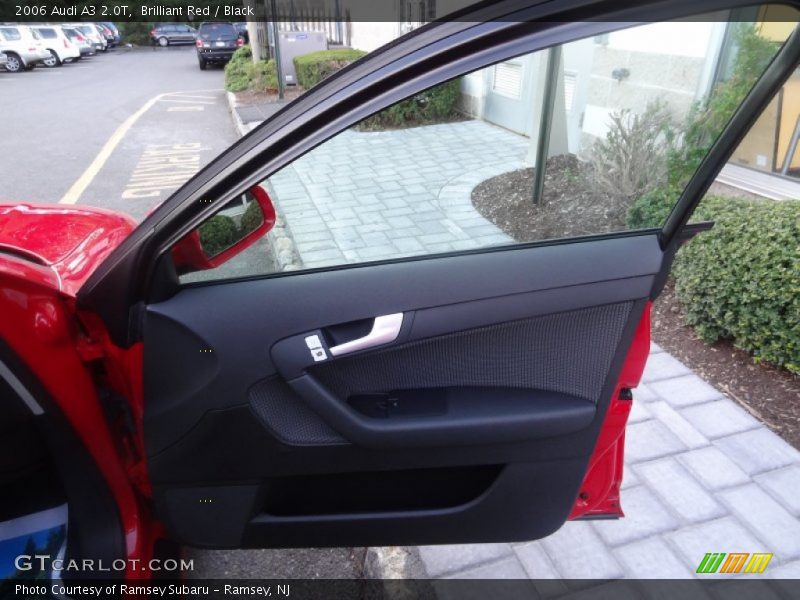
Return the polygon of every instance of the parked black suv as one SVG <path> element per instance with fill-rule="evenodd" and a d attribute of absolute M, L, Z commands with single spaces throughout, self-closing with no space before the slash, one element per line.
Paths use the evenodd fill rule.
<path fill-rule="evenodd" d="M 181 44 L 194 43 L 196 36 L 196 31 L 193 27 L 180 23 L 174 24 L 158 24 L 150 33 L 152 43 L 164 47 L 174 44 Z"/>
<path fill-rule="evenodd" d="M 244 42 L 235 25 L 229 22 L 205 22 L 200 24 L 197 32 L 196 47 L 200 70 L 205 70 L 208 62 L 224 63 L 229 60 L 238 47 L 242 46 Z"/>

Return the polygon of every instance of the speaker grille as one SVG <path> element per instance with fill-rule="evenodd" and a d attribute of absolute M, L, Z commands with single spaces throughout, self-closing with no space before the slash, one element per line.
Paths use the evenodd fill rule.
<path fill-rule="evenodd" d="M 275 435 L 282 442 L 292 445 L 319 445 L 345 443 L 344 439 L 324 422 L 280 377 L 276 376 L 259 382 L 251 389 L 250 398 L 251 407 L 260 419 Z"/>

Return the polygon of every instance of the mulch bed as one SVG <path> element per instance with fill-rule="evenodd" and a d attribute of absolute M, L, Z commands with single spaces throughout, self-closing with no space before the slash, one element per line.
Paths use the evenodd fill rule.
<path fill-rule="evenodd" d="M 258 90 L 244 90 L 246 91 L 236 92 L 236 98 L 239 103 L 243 105 L 261 104 L 271 102 L 278 102 L 278 96 L 277 92 L 270 92 Z M 299 86 L 287 86 L 285 89 L 284 102 L 288 102 L 293 100 L 300 96 L 305 90 Z"/>
<path fill-rule="evenodd" d="M 546 166 L 543 196 L 538 204 L 533 204 L 534 168 L 528 168 L 509 172 L 487 180 L 478 185 L 472 192 L 472 202 L 479 213 L 502 229 L 517 241 L 533 241 L 551 238 L 570 237 L 625 230 L 624 211 L 614 206 L 610 200 L 597 194 L 588 181 L 586 174 L 587 167 L 573 155 L 559 155 L 549 159 Z"/>
<path fill-rule="evenodd" d="M 533 169 L 512 171 L 484 181 L 472 191 L 472 201 L 477 211 L 517 241 L 522 242 L 624 230 L 624 211 L 598 195 L 587 181 L 584 165 L 571 155 L 551 157 L 547 163 L 543 197 L 538 205 L 532 203 Z M 780 369 L 763 364 L 755 364 L 749 354 L 734 347 L 730 341 L 722 341 L 707 346 L 685 323 L 681 306 L 674 292 L 674 285 L 671 279 L 655 303 L 652 318 L 652 332 L 653 340 L 693 370 L 705 380 L 737 402 L 793 446 L 800 449 L 800 378 Z"/>

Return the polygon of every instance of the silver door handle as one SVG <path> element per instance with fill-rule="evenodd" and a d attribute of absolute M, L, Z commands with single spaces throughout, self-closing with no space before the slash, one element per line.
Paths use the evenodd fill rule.
<path fill-rule="evenodd" d="M 340 356 L 357 351 L 366 349 L 392 342 L 397 339 L 401 329 L 403 320 L 403 313 L 392 314 L 375 317 L 371 331 L 365 336 L 328 348 L 332 356 Z"/>

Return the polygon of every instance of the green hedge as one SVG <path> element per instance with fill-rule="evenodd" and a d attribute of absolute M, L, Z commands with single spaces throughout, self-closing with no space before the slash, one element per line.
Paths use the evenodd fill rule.
<path fill-rule="evenodd" d="M 635 200 L 628 209 L 626 216 L 626 223 L 628 228 L 634 229 L 655 228 L 663 225 L 682 192 L 683 187 L 673 183 L 656 189 L 644 194 Z"/>
<path fill-rule="evenodd" d="M 158 24 L 154 22 L 117 22 L 120 33 L 122 43 L 129 43 L 137 45 L 144 46 L 152 44 L 150 36 L 150 31 Z"/>
<path fill-rule="evenodd" d="M 456 116 L 460 89 L 460 80 L 453 80 L 416 95 L 409 99 L 394 105 L 360 123 L 359 128 L 368 130 L 410 126 L 446 120 Z M 351 49 L 338 49 L 317 52 L 297 57 L 294 60 L 298 83 L 304 88 L 309 89 L 342 68 L 366 54 L 362 51 Z"/>
<path fill-rule="evenodd" d="M 240 238 L 239 231 L 235 221 L 229 216 L 217 214 L 209 219 L 199 227 L 199 234 L 201 245 L 207 256 L 212 257 L 217 255 L 231 246 Z"/>
<path fill-rule="evenodd" d="M 253 199 L 248 206 L 240 221 L 240 230 L 243 237 L 259 228 L 264 222 L 264 214 L 263 210 L 258 202 Z"/>
<path fill-rule="evenodd" d="M 714 220 L 716 224 L 712 231 L 700 235 L 680 251 L 675 264 L 676 291 L 685 311 L 688 324 L 692 325 L 703 340 L 710 343 L 722 338 L 733 339 L 736 346 L 753 354 L 756 362 L 765 361 L 782 367 L 793 373 L 800 374 L 800 201 L 763 201 L 715 197 L 706 197 L 695 214 L 695 220 Z"/>
<path fill-rule="evenodd" d="M 252 53 L 250 45 L 245 45 L 235 51 L 229 62 L 225 65 L 224 76 L 226 90 L 233 92 L 242 91 L 249 88 L 250 80 L 250 66 L 252 63 Z"/>
<path fill-rule="evenodd" d="M 225 89 L 232 92 L 244 91 L 249 89 L 267 91 L 275 91 L 278 87 L 277 70 L 274 60 L 253 62 L 251 49 L 250 45 L 244 45 L 235 52 L 225 67 Z"/>
<path fill-rule="evenodd" d="M 445 121 L 455 118 L 458 114 L 458 103 L 460 92 L 460 79 L 455 79 L 420 93 L 408 99 L 393 105 L 366 119 L 359 125 L 359 129 L 382 129 L 388 127 L 403 127 Z"/>
<path fill-rule="evenodd" d="M 300 56 L 294 58 L 294 62 L 298 84 L 305 88 L 309 89 L 342 68 L 366 54 L 364 51 L 346 48 L 322 51 Z"/>
<path fill-rule="evenodd" d="M 274 92 L 278 91 L 278 78 L 275 60 L 269 60 L 263 60 L 255 63 L 251 63 L 249 72 L 250 78 L 250 88 L 253 89 Z"/>

